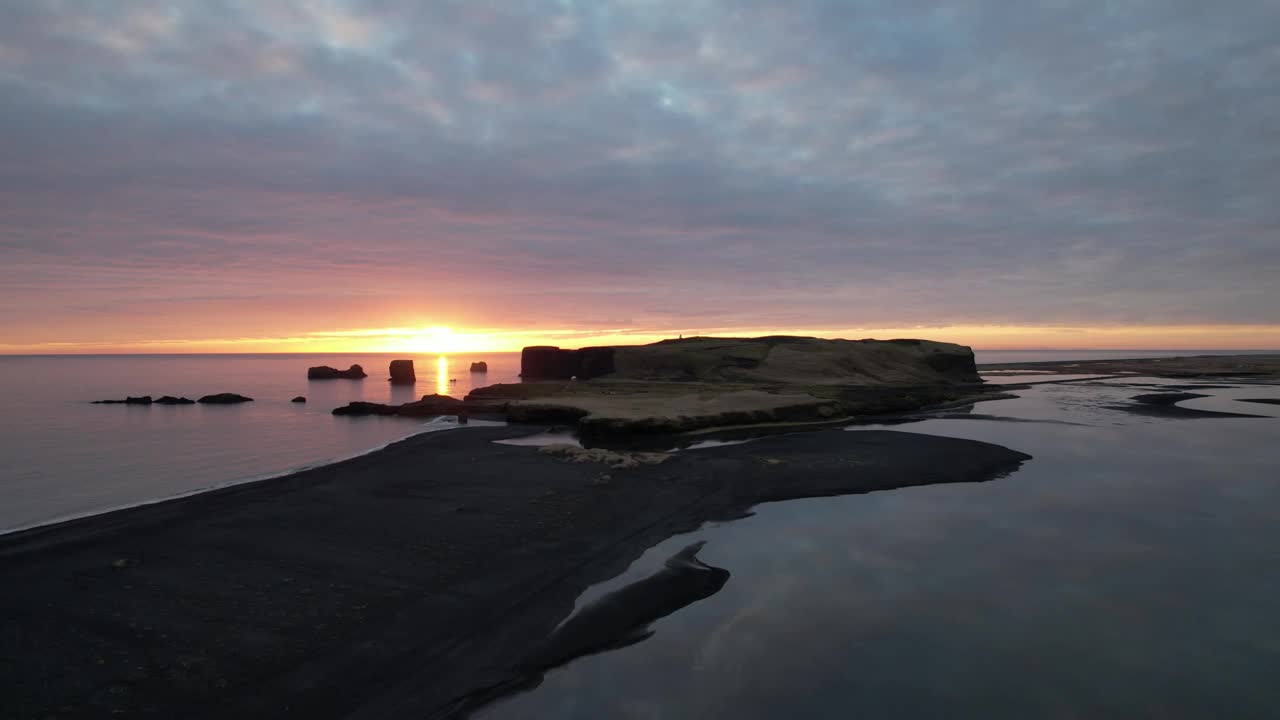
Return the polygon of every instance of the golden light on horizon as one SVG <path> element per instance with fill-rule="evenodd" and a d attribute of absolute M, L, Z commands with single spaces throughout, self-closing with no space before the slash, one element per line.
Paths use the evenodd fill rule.
<path fill-rule="evenodd" d="M 394 329 L 371 344 L 379 352 L 406 352 L 424 355 L 454 355 L 466 353 L 493 352 L 505 351 L 509 338 L 491 332 L 457 331 L 447 326 L 432 326 L 419 329 L 412 328 Z"/>
<path fill-rule="evenodd" d="M 746 337 L 781 334 L 853 339 L 868 338 L 921 338 L 968 345 L 979 350 L 1030 349 L 1081 350 L 1157 350 L 1251 350 L 1280 349 L 1280 325 L 1053 326 L 985 325 L 952 325 L 858 328 L 705 327 L 670 329 L 661 327 L 579 328 L 568 326 L 546 326 L 522 328 L 490 327 L 459 328 L 425 323 L 419 326 L 376 327 L 316 330 L 291 335 L 195 339 L 191 338 L 45 342 L 26 344 L 0 341 L 0 354 L 155 353 L 295 353 L 340 354 L 379 353 L 425 356 L 516 352 L 529 345 L 556 345 L 569 348 L 595 345 L 644 344 L 678 336 Z"/>

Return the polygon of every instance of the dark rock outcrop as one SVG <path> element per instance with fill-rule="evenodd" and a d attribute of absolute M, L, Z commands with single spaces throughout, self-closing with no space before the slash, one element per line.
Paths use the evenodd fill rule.
<path fill-rule="evenodd" d="M 456 414 L 463 410 L 463 401 L 446 395 L 432 394 L 423 396 L 420 400 L 400 405 L 397 413 L 404 416 L 418 417 Z"/>
<path fill-rule="evenodd" d="M 245 396 L 234 393 L 219 393 L 201 397 L 197 402 L 204 404 L 233 404 L 253 401 L 253 399 Z"/>
<path fill-rule="evenodd" d="M 615 349 L 610 347 L 591 347 L 578 350 L 579 360 L 579 366 L 577 375 L 578 379 L 588 379 L 610 374 L 615 372 Z"/>
<path fill-rule="evenodd" d="M 518 423 L 545 424 L 566 424 L 575 425 L 582 419 L 590 414 L 589 410 L 551 403 L 542 403 L 524 402 L 510 404 L 506 410 L 506 417 L 509 422 Z"/>
<path fill-rule="evenodd" d="M 372 402 L 356 401 L 344 406 L 332 410 L 332 415 L 345 416 L 392 415 L 397 415 L 399 406 Z"/>
<path fill-rule="evenodd" d="M 306 403 L 307 401 L 306 396 L 295 396 L 290 402 L 297 403 Z"/>
<path fill-rule="evenodd" d="M 475 373 L 487 373 L 488 367 L 486 361 L 479 361 L 475 362 L 472 362 L 470 366 L 470 372 Z"/>
<path fill-rule="evenodd" d="M 599 347 L 568 350 L 547 346 L 533 346 L 522 349 L 521 370 L 521 377 L 528 379 L 568 379 L 572 378 L 587 379 L 613 373 L 615 369 L 614 356 L 615 349 L 611 347 Z"/>
<path fill-rule="evenodd" d="M 416 376 L 412 359 L 399 359 L 391 361 L 389 366 L 390 382 L 400 384 L 411 384 L 416 382 Z"/>
<path fill-rule="evenodd" d="M 577 374 L 577 364 L 576 351 L 566 350 L 551 346 L 530 346 L 522 349 L 521 366 L 521 377 L 527 379 L 567 379 Z"/>
<path fill-rule="evenodd" d="M 360 401 L 350 403 L 345 406 L 336 408 L 331 412 L 335 415 L 354 416 L 377 415 L 381 416 L 430 417 L 445 415 L 466 415 L 468 411 L 464 401 L 445 395 L 432 394 L 423 396 L 420 400 L 398 405 L 393 405 Z"/>
<path fill-rule="evenodd" d="M 925 356 L 925 363 L 949 381 L 960 382 L 973 382 L 976 372 L 976 366 L 974 357 L 971 351 L 967 354 L 963 353 L 937 352 Z"/>
<path fill-rule="evenodd" d="M 308 368 L 308 379 L 312 380 L 333 379 L 361 379 L 367 376 L 361 365 L 357 364 L 352 364 L 348 370 L 341 370 L 327 366 L 319 366 Z"/>
<path fill-rule="evenodd" d="M 156 404 L 165 405 L 180 405 L 195 404 L 195 401 L 185 397 L 163 396 L 153 402 Z"/>
<path fill-rule="evenodd" d="M 122 400 L 118 399 L 106 400 L 92 401 L 93 404 L 134 404 L 149 405 L 153 403 L 152 397 L 148 395 L 144 396 L 128 397 Z"/>

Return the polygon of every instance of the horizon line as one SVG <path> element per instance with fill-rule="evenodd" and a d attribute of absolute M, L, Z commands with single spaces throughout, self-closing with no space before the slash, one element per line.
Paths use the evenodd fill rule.
<path fill-rule="evenodd" d="M 141 352 L 136 351 L 13 353 L 0 351 L 0 357 L 108 357 L 131 356 L 361 356 L 446 356 L 520 354 L 522 350 L 463 351 L 386 351 L 378 350 L 366 351 L 350 350 L 328 351 L 279 351 L 245 352 L 229 351 L 173 352 L 169 351 Z M 975 352 L 1125 352 L 1250 353 L 1280 353 L 1280 347 L 1233 348 L 1229 347 L 1142 347 L 1122 348 L 1088 347 L 1036 347 L 1030 348 L 978 347 L 965 345 Z M 583 346 L 586 347 L 625 347 L 619 345 Z"/>

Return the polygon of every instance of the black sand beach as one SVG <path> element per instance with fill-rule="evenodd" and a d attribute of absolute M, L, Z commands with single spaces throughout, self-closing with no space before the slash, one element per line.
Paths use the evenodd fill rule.
<path fill-rule="evenodd" d="M 0 717 L 101 717 L 116 714 L 173 717 L 450 717 L 518 678 L 511 668 L 567 615 L 583 589 L 622 570 L 646 548 L 707 521 L 737 517 L 759 502 L 880 490 L 923 484 L 993 480 L 1015 469 L 1030 456 L 987 443 L 888 431 L 825 431 L 767 438 L 752 443 L 676 454 L 659 463 L 623 468 L 572 462 L 532 448 L 493 444 L 498 439 L 537 432 L 537 428 L 481 428 L 416 436 L 366 456 L 292 475 L 1 537 Z"/>

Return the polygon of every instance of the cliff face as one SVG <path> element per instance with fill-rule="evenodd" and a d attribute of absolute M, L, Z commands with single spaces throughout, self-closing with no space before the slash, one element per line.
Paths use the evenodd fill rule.
<path fill-rule="evenodd" d="M 605 347 L 564 350 L 557 347 L 543 346 L 533 346 L 522 349 L 521 368 L 521 377 L 525 379 L 568 379 L 574 377 L 585 379 L 611 374 L 615 371 L 614 358 L 618 348 Z"/>
<path fill-rule="evenodd" d="M 977 373 L 972 350 L 966 346 L 922 340 L 831 340 L 803 337 L 775 336 L 758 338 L 695 338 L 662 341 L 651 345 L 590 348 L 571 350 L 543 347 L 527 347 L 522 354 L 522 376 L 528 379 L 606 378 L 613 380 L 629 380 L 823 385 L 928 385 L 981 382 Z"/>
<path fill-rule="evenodd" d="M 472 406 L 499 409 L 512 422 L 575 424 L 584 438 L 631 438 L 635 436 L 712 431 L 753 425 L 794 426 L 912 410 L 993 397 L 981 384 L 970 347 L 924 340 L 831 340 L 803 337 L 776 336 L 755 338 L 689 338 L 644 345 L 564 350 L 552 347 L 526 347 L 522 356 L 522 376 L 527 380 L 592 380 L 588 382 L 532 382 L 496 385 L 474 390 L 466 399 Z"/>

